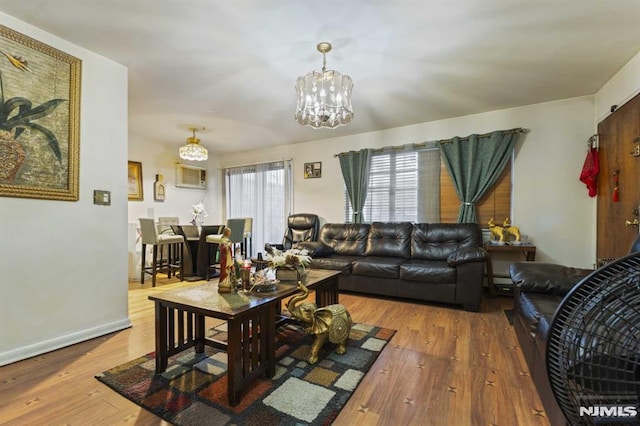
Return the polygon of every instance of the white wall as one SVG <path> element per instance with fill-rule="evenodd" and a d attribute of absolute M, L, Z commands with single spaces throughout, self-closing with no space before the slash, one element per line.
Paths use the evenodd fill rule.
<path fill-rule="evenodd" d="M 83 60 L 81 93 L 79 202 L 9 198 L 0 198 L 0 218 L 2 226 L 0 249 L 0 366 L 9 363 L 130 326 L 127 303 L 126 201 L 127 197 L 127 69 L 122 66 L 35 28 L 0 12 L 0 23 Z M 92 203 L 93 189 L 111 190 L 112 206 L 97 206 Z"/>
<path fill-rule="evenodd" d="M 191 211 L 193 205 L 203 200 L 208 216 L 205 220 L 205 224 L 217 224 L 222 223 L 222 212 L 216 202 L 219 198 L 221 183 L 216 157 L 212 155 L 207 162 L 192 162 L 181 160 L 178 154 L 178 147 L 174 145 L 159 144 L 154 141 L 149 141 L 137 135 L 132 131 L 129 136 L 128 160 L 142 162 L 144 201 L 128 201 L 128 221 L 137 223 L 139 218 L 172 216 L 179 217 L 181 223 L 188 223 L 192 220 Z M 208 179 L 206 190 L 175 187 L 175 163 L 181 163 L 206 168 Z M 161 202 L 154 201 L 153 191 L 156 174 L 163 174 L 166 188 L 165 201 Z"/>
<path fill-rule="evenodd" d="M 517 127 L 526 127 L 530 131 L 521 137 L 516 149 L 514 175 L 512 222 L 538 246 L 537 261 L 555 261 L 579 267 L 592 267 L 595 255 L 595 201 L 587 196 L 586 187 L 578 180 L 586 152 L 586 142 L 594 132 L 594 96 L 586 96 L 552 102 L 515 108 L 344 137 L 225 155 L 220 158 L 220 166 L 294 158 L 294 212 L 315 212 L 326 222 L 343 222 L 343 184 L 338 161 L 334 154 L 344 151 L 395 145 L 448 138 Z M 303 179 L 303 162 L 322 162 L 322 179 Z"/>
<path fill-rule="evenodd" d="M 595 113 L 596 123 L 600 122 L 608 116 L 613 105 L 621 106 L 640 92 L 640 51 L 600 89 L 596 94 L 596 109 Z"/>

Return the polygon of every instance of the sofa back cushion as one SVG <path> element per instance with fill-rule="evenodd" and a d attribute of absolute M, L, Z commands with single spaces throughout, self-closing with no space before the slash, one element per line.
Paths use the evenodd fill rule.
<path fill-rule="evenodd" d="M 318 240 L 329 247 L 333 248 L 335 254 L 347 256 L 364 256 L 370 225 L 366 224 L 335 224 L 327 223 L 322 226 Z"/>
<path fill-rule="evenodd" d="M 422 223 L 413 225 L 413 230 L 411 244 L 411 257 L 415 259 L 440 260 L 446 260 L 450 253 L 464 247 L 482 247 L 482 233 L 479 225 L 474 223 L 444 223 L 428 224 Z"/>
<path fill-rule="evenodd" d="M 411 246 L 412 224 L 408 222 L 399 222 L 395 223 L 389 222 L 373 222 L 370 228 L 365 253 L 366 256 L 378 256 L 404 258 L 406 259 L 410 258 L 411 252 Z"/>

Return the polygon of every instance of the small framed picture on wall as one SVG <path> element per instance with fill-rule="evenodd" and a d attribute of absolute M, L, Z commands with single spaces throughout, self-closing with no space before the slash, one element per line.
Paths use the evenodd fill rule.
<path fill-rule="evenodd" d="M 143 201 L 143 188 L 142 171 L 142 167 L 141 162 L 128 161 L 128 200 Z"/>
<path fill-rule="evenodd" d="M 305 179 L 310 178 L 320 178 L 322 177 L 321 162 L 315 162 L 311 163 L 304 163 L 304 177 Z"/>

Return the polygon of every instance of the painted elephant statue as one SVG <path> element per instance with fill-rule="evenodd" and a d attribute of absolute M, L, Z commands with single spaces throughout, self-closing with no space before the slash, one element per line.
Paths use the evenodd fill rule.
<path fill-rule="evenodd" d="M 352 325 L 352 321 L 349 313 L 343 305 L 337 304 L 329 305 L 318 309 L 315 303 L 308 302 L 298 303 L 303 300 L 308 296 L 308 289 L 300 282 L 298 282 L 298 287 L 301 293 L 295 295 L 287 302 L 287 308 L 291 315 L 303 324 L 305 333 L 315 335 L 315 339 L 312 345 L 310 354 L 307 359 L 308 364 L 315 364 L 318 359 L 318 354 L 320 349 L 327 339 L 331 342 L 337 344 L 336 353 L 340 355 L 346 353 L 346 344 L 350 331 Z"/>

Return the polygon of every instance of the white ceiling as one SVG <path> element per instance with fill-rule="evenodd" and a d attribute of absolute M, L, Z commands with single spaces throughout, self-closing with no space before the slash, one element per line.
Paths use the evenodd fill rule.
<path fill-rule="evenodd" d="M 129 133 L 133 136 L 181 146 L 189 135 L 187 127 L 196 123 L 209 129 L 199 136 L 212 153 L 254 149 L 263 146 L 301 142 L 370 131 L 594 93 L 640 50 L 640 0 L 424 0 L 408 1 L 352 0 L 311 2 L 299 0 L 0 0 L 1 11 L 127 66 L 129 73 Z M 334 130 L 305 128 L 294 122 L 295 77 L 321 68 L 322 56 L 315 49 L 319 41 L 331 42 L 334 48 L 327 56 L 327 67 L 351 76 L 354 81 L 353 102 L 355 117 L 352 123 Z"/>

